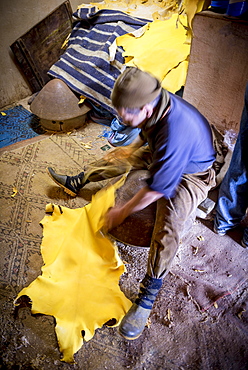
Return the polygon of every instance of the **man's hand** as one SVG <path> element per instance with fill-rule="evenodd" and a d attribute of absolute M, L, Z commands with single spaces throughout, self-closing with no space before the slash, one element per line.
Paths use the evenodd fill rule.
<path fill-rule="evenodd" d="M 105 220 L 104 229 L 106 232 L 118 226 L 124 221 L 125 217 L 124 215 L 121 207 L 112 207 L 107 213 L 105 217 Z"/>
<path fill-rule="evenodd" d="M 147 186 L 140 189 L 137 194 L 121 207 L 114 207 L 109 210 L 105 217 L 105 224 L 104 229 L 106 232 L 121 224 L 128 216 L 143 209 L 152 203 L 163 197 L 163 194 L 152 190 Z"/>

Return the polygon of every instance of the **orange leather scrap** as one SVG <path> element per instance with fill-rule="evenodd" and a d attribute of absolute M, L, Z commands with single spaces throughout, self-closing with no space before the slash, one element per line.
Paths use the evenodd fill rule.
<path fill-rule="evenodd" d="M 100 191 L 93 198 L 91 203 L 82 208 L 72 209 L 50 204 L 46 208 L 47 213 L 52 211 L 52 215 L 46 215 L 41 222 L 44 228 L 41 249 L 44 262 L 42 269 L 42 274 L 27 287 L 22 290 L 18 295 L 14 303 L 23 295 L 27 295 L 32 300 L 32 314 L 40 313 L 53 316 L 56 320 L 56 332 L 60 350 L 63 354 L 62 362 L 74 362 L 73 355 L 81 348 L 84 340 L 89 341 L 93 336 L 96 329 L 100 327 L 111 319 L 116 319 L 116 327 L 132 304 L 124 295 L 119 286 L 119 278 L 126 269 L 119 256 L 115 244 L 100 232 L 104 222 L 104 216 L 108 209 L 115 204 L 115 189 L 124 183 L 124 178 L 116 184 Z"/>

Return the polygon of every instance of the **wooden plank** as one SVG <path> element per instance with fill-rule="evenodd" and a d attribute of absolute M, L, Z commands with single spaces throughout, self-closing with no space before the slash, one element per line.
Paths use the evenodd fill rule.
<path fill-rule="evenodd" d="M 72 29 L 72 9 L 69 1 L 67 0 L 31 29 L 15 41 L 10 47 L 14 54 L 19 65 L 31 88 L 32 92 L 37 92 L 51 79 L 47 73 L 47 72 L 53 64 L 57 61 L 59 57 L 64 51 L 61 47 Z"/>

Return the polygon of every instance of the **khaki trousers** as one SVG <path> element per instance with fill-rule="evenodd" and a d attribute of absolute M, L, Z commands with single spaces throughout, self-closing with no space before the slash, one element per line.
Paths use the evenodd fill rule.
<path fill-rule="evenodd" d="M 215 184 L 215 171 L 211 168 L 203 172 L 183 175 L 182 179 L 176 190 L 176 194 L 173 198 L 169 199 L 162 198 L 157 201 L 157 205 L 156 218 L 149 253 L 147 271 L 148 275 L 155 278 L 163 278 L 168 272 L 172 262 L 178 249 L 180 236 L 184 228 L 184 224 L 197 207 L 207 196 L 209 191 Z M 135 152 L 128 160 L 119 160 L 108 162 L 104 160 L 97 161 L 91 165 L 85 174 L 88 181 L 99 181 L 117 176 L 125 173 L 130 166 L 132 170 L 144 169 L 148 170 L 152 160 L 151 152 L 148 147 L 142 147 Z"/>

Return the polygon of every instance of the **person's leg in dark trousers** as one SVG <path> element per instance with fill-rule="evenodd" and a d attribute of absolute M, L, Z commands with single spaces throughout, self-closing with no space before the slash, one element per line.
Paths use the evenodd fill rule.
<path fill-rule="evenodd" d="M 227 231 L 239 225 L 246 213 L 248 206 L 248 85 L 247 83 L 245 97 L 245 103 L 241 118 L 239 134 L 235 145 L 231 161 L 228 169 L 220 186 L 215 219 L 214 224 L 215 231 L 220 235 L 225 235 Z M 248 246 L 248 228 L 245 228 L 242 245 L 246 247 Z"/>

